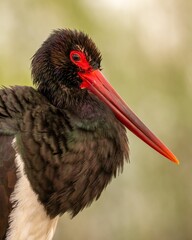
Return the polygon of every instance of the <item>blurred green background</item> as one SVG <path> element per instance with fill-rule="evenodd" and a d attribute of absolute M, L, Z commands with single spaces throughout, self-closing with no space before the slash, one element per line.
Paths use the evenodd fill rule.
<path fill-rule="evenodd" d="M 124 172 L 110 184 L 99 200 L 72 220 L 67 214 L 61 218 L 54 239 L 77 240 L 136 240 L 161 239 L 188 240 L 192 239 L 192 115 L 191 107 L 192 103 L 192 0 L 102 0 L 92 1 L 84 0 L 56 1 L 42 0 L 0 0 L 0 85 L 31 85 L 30 66 L 30 58 L 54 28 L 77 28 L 89 34 L 96 43 L 103 55 L 103 71 L 105 75 L 120 94 L 137 114 L 170 148 L 180 160 L 180 165 L 178 166 L 165 159 L 128 132 L 131 151 L 130 164 L 125 164 Z"/>

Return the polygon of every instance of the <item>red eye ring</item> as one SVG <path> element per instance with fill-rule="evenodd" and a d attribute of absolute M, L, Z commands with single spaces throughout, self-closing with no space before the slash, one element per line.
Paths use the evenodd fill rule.
<path fill-rule="evenodd" d="M 85 54 L 83 52 L 75 50 L 74 50 L 70 52 L 70 58 L 71 62 L 80 68 L 80 69 L 85 70 L 92 69 L 92 68 L 86 58 Z"/>

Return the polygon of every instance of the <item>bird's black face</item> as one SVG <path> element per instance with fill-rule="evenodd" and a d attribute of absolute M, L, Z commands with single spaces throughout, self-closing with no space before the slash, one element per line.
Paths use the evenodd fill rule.
<path fill-rule="evenodd" d="M 88 71 L 91 69 L 99 69 L 101 61 L 101 55 L 93 41 L 85 34 L 75 30 L 75 31 L 64 29 L 54 31 L 35 54 L 32 60 L 32 74 L 35 84 L 41 89 L 45 89 L 49 86 L 53 89 L 58 87 L 77 88 L 81 87 L 82 80 L 77 73 Z"/>

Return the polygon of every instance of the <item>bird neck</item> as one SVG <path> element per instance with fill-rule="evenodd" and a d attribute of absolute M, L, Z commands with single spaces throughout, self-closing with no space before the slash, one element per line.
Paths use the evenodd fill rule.
<path fill-rule="evenodd" d="M 52 85 L 42 85 L 42 84 L 38 86 L 38 91 L 45 97 L 46 97 L 49 102 L 56 107 L 61 109 L 65 109 L 69 107 L 76 106 L 77 106 L 82 103 L 88 93 L 86 89 L 82 90 L 77 88 L 69 88 L 64 86 L 59 83 Z"/>
<path fill-rule="evenodd" d="M 98 123 L 105 121 L 107 125 L 110 121 L 110 119 L 114 120 L 115 117 L 110 108 L 97 97 L 86 89 L 68 88 L 63 86 L 61 87 L 55 88 L 39 87 L 38 90 L 44 97 L 46 97 L 49 102 L 56 107 L 62 110 L 67 110 L 67 114 L 73 119 L 73 123 L 77 118 L 78 123 L 82 123 L 82 128 L 89 128 L 89 130 L 93 126 L 94 130 Z"/>
<path fill-rule="evenodd" d="M 64 86 L 50 87 L 49 88 L 49 85 L 45 87 L 40 86 L 39 85 L 38 90 L 51 104 L 60 109 L 67 110 L 72 113 L 75 113 L 76 117 L 77 115 L 79 119 L 87 120 L 85 119 L 92 120 L 99 120 L 104 117 L 108 113 L 109 115 L 113 114 L 106 104 L 105 104 L 93 94 L 86 89 L 72 88 L 68 88 Z"/>

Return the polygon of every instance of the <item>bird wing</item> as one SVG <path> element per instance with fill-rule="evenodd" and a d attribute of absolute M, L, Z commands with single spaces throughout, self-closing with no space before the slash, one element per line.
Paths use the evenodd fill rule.
<path fill-rule="evenodd" d="M 0 215 L 2 237 L 4 236 L 8 223 L 8 216 L 11 210 L 11 205 L 9 199 L 12 191 L 13 191 L 16 180 L 16 175 L 14 159 L 15 159 L 15 151 L 12 145 L 13 138 L 16 138 L 16 150 L 21 156 L 25 165 L 25 172 L 34 190 L 38 195 L 42 203 L 44 203 L 44 199 L 54 191 L 52 184 L 54 177 L 55 170 L 59 167 L 60 158 L 62 158 L 63 153 L 66 152 L 66 135 L 71 127 L 68 121 L 67 114 L 51 105 L 45 98 L 34 89 L 30 87 L 17 87 L 0 89 L 0 171 L 0 201 L 2 202 L 1 206 Z"/>
<path fill-rule="evenodd" d="M 8 218 L 12 208 L 12 205 L 10 201 L 10 196 L 14 189 L 14 188 L 16 181 L 16 169 L 14 160 L 15 158 L 15 151 L 12 146 L 13 136 L 0 135 L 0 239 L 4 239 L 5 237 L 6 231 L 8 227 Z"/>
<path fill-rule="evenodd" d="M 24 115 L 28 108 L 32 107 L 36 104 L 34 95 L 39 95 L 33 88 L 27 87 L 16 87 L 11 88 L 6 88 L 0 89 L 0 240 L 5 238 L 6 232 L 9 225 L 9 215 L 12 209 L 12 205 L 10 199 L 11 193 L 13 192 L 15 184 L 17 180 L 16 172 L 15 157 L 16 152 L 12 145 L 13 140 L 18 134 L 20 130 L 20 124 Z"/>
<path fill-rule="evenodd" d="M 16 114 L 16 110 L 11 103 L 15 102 L 15 106 L 17 106 L 15 99 L 9 95 L 10 89 L 1 89 L 0 92 L 0 207 L 0 239 L 4 239 L 6 234 L 7 229 L 9 224 L 8 221 L 10 211 L 11 213 L 12 205 L 10 199 L 11 193 L 13 192 L 16 181 L 16 168 L 14 160 L 15 160 L 15 151 L 13 147 L 12 148 L 12 143 L 14 136 L 13 134 L 16 132 L 16 122 L 12 114 Z"/>

